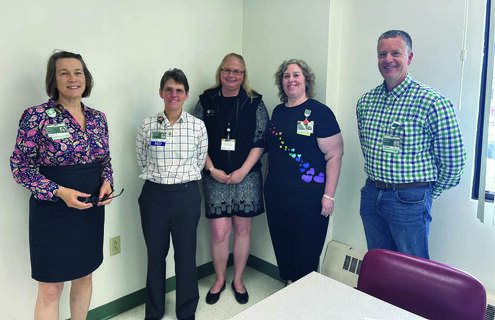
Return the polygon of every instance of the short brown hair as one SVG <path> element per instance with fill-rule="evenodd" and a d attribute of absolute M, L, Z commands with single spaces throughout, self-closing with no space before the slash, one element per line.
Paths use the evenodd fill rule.
<path fill-rule="evenodd" d="M 288 102 L 288 97 L 284 90 L 283 85 L 283 77 L 284 73 L 287 69 L 290 64 L 294 64 L 298 65 L 301 69 L 305 79 L 305 92 L 307 98 L 312 98 L 314 94 L 313 92 L 314 90 L 315 76 L 306 62 L 300 59 L 290 59 L 285 61 L 280 65 L 275 74 L 275 83 L 279 91 L 279 95 L 280 101 L 285 103 Z"/>
<path fill-rule="evenodd" d="M 189 86 L 188 81 L 186 76 L 182 70 L 177 68 L 173 68 L 175 69 L 170 69 L 164 73 L 161 79 L 160 84 L 160 91 L 163 91 L 165 83 L 169 80 L 172 79 L 177 83 L 183 85 L 185 90 L 186 95 L 189 91 Z"/>
<path fill-rule="evenodd" d="M 74 53 L 66 51 L 55 51 L 50 57 L 48 61 L 46 77 L 45 81 L 46 89 L 48 96 L 55 100 L 59 100 L 59 92 L 56 86 L 56 61 L 59 59 L 68 58 L 72 58 L 76 59 L 80 61 L 82 65 L 85 78 L 85 89 L 81 97 L 87 97 L 90 95 L 93 85 L 93 78 L 84 61 L 81 55 Z"/>

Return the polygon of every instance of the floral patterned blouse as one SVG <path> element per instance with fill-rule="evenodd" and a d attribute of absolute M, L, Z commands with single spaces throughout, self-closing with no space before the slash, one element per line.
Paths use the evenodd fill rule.
<path fill-rule="evenodd" d="M 72 115 L 59 104 L 51 99 L 45 104 L 27 108 L 21 117 L 14 151 L 10 159 L 11 168 L 15 181 L 31 191 L 37 200 L 52 200 L 54 193 L 59 187 L 56 183 L 46 178 L 38 172 L 38 166 L 60 166 L 100 162 L 102 181 L 109 181 L 113 184 L 111 161 L 109 150 L 108 129 L 105 115 L 101 112 L 83 105 L 86 121 L 86 128 L 85 132 Z M 62 136 L 52 139 L 53 134 L 47 133 L 47 127 L 49 132 L 58 125 L 64 127 Z"/>

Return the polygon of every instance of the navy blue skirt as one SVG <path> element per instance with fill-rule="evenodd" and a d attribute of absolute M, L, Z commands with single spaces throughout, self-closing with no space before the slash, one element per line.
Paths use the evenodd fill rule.
<path fill-rule="evenodd" d="M 42 282 L 60 282 L 74 280 L 90 274 L 100 266 L 103 260 L 104 210 L 104 206 L 94 206 L 88 209 L 82 210 L 68 207 L 62 199 L 55 201 L 38 200 L 31 196 L 29 203 L 29 235 L 32 278 Z M 62 186 L 98 196 L 101 185 L 101 177 L 100 166 L 97 162 L 91 164 L 49 167 L 40 167 L 39 170 L 44 176 Z"/>

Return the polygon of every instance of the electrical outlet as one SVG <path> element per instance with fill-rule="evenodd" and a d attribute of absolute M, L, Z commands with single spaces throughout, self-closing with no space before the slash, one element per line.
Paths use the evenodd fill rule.
<path fill-rule="evenodd" d="M 118 254 L 120 254 L 121 249 L 120 242 L 120 236 L 117 236 L 110 239 L 110 256 Z"/>

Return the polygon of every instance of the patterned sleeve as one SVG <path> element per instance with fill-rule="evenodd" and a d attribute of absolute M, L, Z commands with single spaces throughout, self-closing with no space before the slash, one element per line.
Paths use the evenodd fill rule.
<path fill-rule="evenodd" d="M 111 160 L 110 151 L 107 147 L 105 151 L 104 149 L 105 154 L 103 157 L 101 163 L 100 161 L 100 166 L 102 170 L 101 177 L 102 183 L 108 180 L 113 187 L 114 182 L 113 181 L 113 170 L 111 164 Z M 101 117 L 101 120 L 103 124 L 104 128 L 104 136 L 107 141 L 107 146 L 109 146 L 109 133 L 107 120 L 105 114 L 101 112 L 98 112 Z"/>
<path fill-rule="evenodd" d="M 265 132 L 268 126 L 269 118 L 268 112 L 264 103 L 262 99 L 257 107 L 256 114 L 256 124 L 254 137 L 253 142 L 253 148 L 260 147 L 265 149 Z"/>
<path fill-rule="evenodd" d="M 463 143 L 462 135 L 460 131 L 453 106 L 451 102 L 444 98 L 440 98 L 434 102 L 433 109 L 429 114 L 427 119 L 433 140 L 433 146 L 435 159 L 438 170 L 438 174 L 433 191 L 433 198 L 437 198 L 442 192 L 458 184 L 464 169 L 466 160 L 466 152 Z"/>
<path fill-rule="evenodd" d="M 38 156 L 40 139 L 44 122 L 44 108 L 40 106 L 26 109 L 20 119 L 16 142 L 13 153 L 10 159 L 11 170 L 15 181 L 31 191 L 36 199 L 41 200 L 56 200 L 59 198 L 54 196 L 54 192 L 60 187 L 57 184 L 40 174 L 37 167 L 36 162 Z"/>
<path fill-rule="evenodd" d="M 205 166 L 206 158 L 208 150 L 208 137 L 207 133 L 206 128 L 203 121 L 200 121 L 199 143 L 198 146 L 198 167 L 202 169 Z"/>
<path fill-rule="evenodd" d="M 147 125 L 148 119 L 144 119 L 139 129 L 138 130 L 136 138 L 136 149 L 137 159 L 138 165 L 141 171 L 142 172 L 143 172 L 147 165 L 147 152 L 148 146 L 147 139 L 149 135 L 148 128 L 149 128 Z"/>
<path fill-rule="evenodd" d="M 363 156 L 365 156 L 364 151 L 364 144 L 365 140 L 363 134 L 361 110 L 361 106 L 363 98 L 360 98 L 357 103 L 356 109 L 356 113 L 357 125 L 359 139 L 361 147 L 361 150 L 363 154 Z"/>
<path fill-rule="evenodd" d="M 200 100 L 199 99 L 192 113 L 193 116 L 201 120 L 203 120 L 204 116 L 203 107 Z"/>

